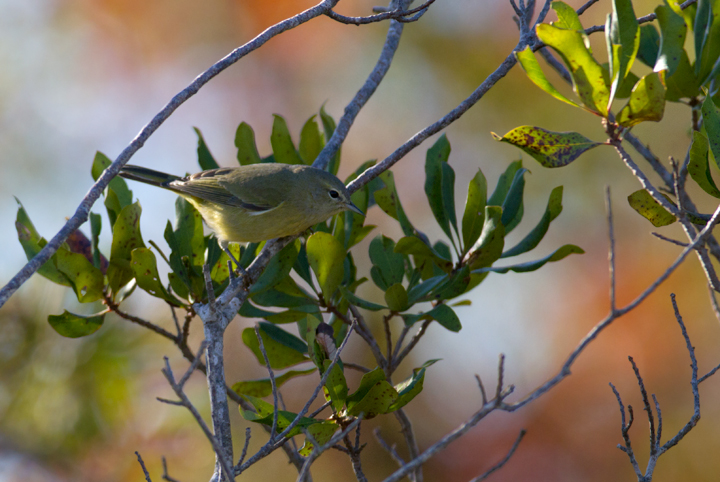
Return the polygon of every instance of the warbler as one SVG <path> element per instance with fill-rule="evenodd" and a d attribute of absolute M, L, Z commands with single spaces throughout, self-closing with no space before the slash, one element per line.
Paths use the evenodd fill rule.
<path fill-rule="evenodd" d="M 349 210 L 364 216 L 363 212 L 353 203 L 345 186 L 337 177 L 326 171 L 303 165 L 293 165 L 278 163 L 263 163 L 237 167 L 206 170 L 183 178 L 139 166 L 127 165 L 118 173 L 122 177 L 171 190 L 189 201 L 199 212 L 206 223 L 215 233 L 222 249 L 229 254 L 228 242 L 256 242 L 298 234 L 338 213 Z"/>

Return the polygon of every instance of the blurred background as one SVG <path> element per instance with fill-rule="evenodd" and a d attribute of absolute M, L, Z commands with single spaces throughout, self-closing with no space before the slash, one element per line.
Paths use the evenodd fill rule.
<path fill-rule="evenodd" d="M 92 183 L 89 168 L 98 149 L 113 159 L 167 101 L 210 65 L 269 26 L 312 5 L 308 0 L 215 0 L 208 2 L 185 0 L 0 0 L 0 257 L 0 283 L 5 284 L 26 262 L 13 225 L 19 198 L 41 234 L 49 239 L 73 212 Z M 626 197 L 640 186 L 610 148 L 600 146 L 563 170 L 548 170 L 523 155 L 527 176 L 525 219 L 508 243 L 521 239 L 542 216 L 551 188 L 564 184 L 564 210 L 529 260 L 547 255 L 564 243 L 577 244 L 587 251 L 527 274 L 492 274 L 472 295 L 473 306 L 458 309 L 464 329 L 457 335 L 433 324 L 396 379 L 400 379 L 429 358 L 443 358 L 427 372 L 424 392 L 406 407 L 423 450 L 467 419 L 482 405 L 474 374 L 494 388 L 499 353 L 506 354 L 506 382 L 516 385 L 515 400 L 553 376 L 582 337 L 608 312 L 607 229 L 604 190 L 610 184 L 616 224 L 619 304 L 630 302 L 673 261 L 681 249 L 652 237 L 653 227 L 628 207 Z M 47 325 L 47 315 L 80 309 L 71 291 L 34 276 L 0 311 L 0 481 L 113 481 L 144 480 L 134 452 L 141 453 L 155 481 L 162 477 L 161 457 L 166 456 L 170 475 L 184 481 L 208 480 L 214 460 L 208 442 L 185 409 L 157 403 L 155 397 L 173 397 L 160 372 L 165 355 L 179 372 L 187 366 L 170 343 L 111 315 L 97 334 L 83 339 L 63 339 Z M 649 392 L 657 394 L 663 413 L 663 441 L 677 432 L 692 415 L 689 358 L 668 297 L 674 291 L 696 350 L 702 374 L 719 363 L 720 327 L 710 308 L 706 282 L 696 258 L 691 256 L 648 301 L 604 332 L 577 361 L 570 376 L 547 395 L 514 414 L 495 413 L 426 464 L 426 480 L 461 481 L 478 476 L 502 458 L 523 427 L 529 431 L 511 462 L 488 480 L 577 481 L 636 480 L 626 456 L 615 446 L 622 442 L 618 405 L 607 382 L 616 384 L 626 403 L 634 404 L 637 419 L 630 433 L 643 468 L 647 457 L 647 424 L 628 354 L 638 363 Z M 268 156 L 272 114 L 284 115 L 296 140 L 302 124 L 322 106 L 337 119 L 374 64 L 388 25 L 345 26 L 323 17 L 283 34 L 223 73 L 177 110 L 130 162 L 178 174 L 197 171 L 195 126 L 202 130 L 211 151 L 221 164 L 235 166 L 234 130 L 242 120 L 254 127 L 260 153 Z M 445 114 L 473 91 L 516 45 L 517 33 L 509 4 L 503 0 L 439 0 L 419 22 L 407 25 L 391 71 L 357 120 L 343 148 L 342 178 L 368 159 L 382 159 L 418 131 Z M 468 179 L 480 168 L 492 187 L 509 162 L 520 158 L 520 150 L 491 140 L 490 131 L 502 134 L 519 125 L 538 125 L 554 131 L 574 130 L 598 141 L 605 139 L 598 119 L 540 92 L 517 66 L 469 112 L 447 129 L 459 203 L 464 202 Z M 661 458 L 654 481 L 715 480 L 720 472 L 720 377 L 701 384 L 702 420 L 686 439 Z M 422 190 L 424 156 L 434 137 L 393 167 L 399 193 L 410 219 L 433 239 L 442 239 Z M 634 131 L 663 160 L 683 157 L 688 144 L 689 108 L 671 103 L 662 122 L 638 126 Z M 174 195 L 133 182 L 130 186 L 143 205 L 142 235 L 165 246 L 162 234 L 167 219 L 174 219 Z M 226 334 L 228 382 L 266 376 L 239 339 L 241 331 L 256 320 L 236 319 Z M 402 444 L 395 418 L 385 417 L 362 430 L 369 444 L 362 455 L 369 480 L 380 480 L 396 467 L 370 435 L 372 426 L 380 426 L 385 439 Z M 354 480 L 347 457 L 335 450 L 322 456 L 312 472 L 316 481 Z M 280 452 L 246 472 L 251 480 L 295 480 L 296 473 Z M 367 271 L 367 243 L 376 233 L 399 237 L 398 225 L 375 207 L 367 219 L 379 228 L 355 249 L 360 272 Z M 170 328 L 170 311 L 156 300 L 136 295 L 124 308 Z M 300 409 L 314 380 L 295 379 L 282 390 L 289 409 Z M 201 377 L 194 376 L 188 389 L 191 398 L 207 415 L 207 390 Z M 341 1 L 336 11 L 349 15 L 369 15 L 373 1 Z M 582 17 L 585 26 L 603 23 L 612 3 L 602 0 Z M 372 364 L 362 344 L 353 342 L 345 359 Z M 232 409 L 238 452 L 247 423 Z M 690 191 L 703 212 L 713 211 L 712 203 L 698 191 Z M 638 16 L 653 11 L 658 1 L 635 1 Z M 264 442 L 265 433 L 254 426 L 250 453 Z M 677 225 L 658 230 L 669 237 L 684 238 Z M 105 223 L 101 246 L 109 253 L 109 227 Z M 604 37 L 591 38 L 597 53 L 604 51 Z M 196 347 L 203 333 L 194 325 L 191 338 Z M 371 299 L 381 295 L 368 287 L 362 294 Z"/>

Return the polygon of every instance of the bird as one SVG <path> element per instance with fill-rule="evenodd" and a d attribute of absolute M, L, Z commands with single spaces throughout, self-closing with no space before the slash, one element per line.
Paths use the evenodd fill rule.
<path fill-rule="evenodd" d="M 256 242 L 298 234 L 336 214 L 348 210 L 364 216 L 364 212 L 351 201 L 350 193 L 340 179 L 326 171 L 309 166 L 277 163 L 260 163 L 235 167 L 225 167 L 202 171 L 185 177 L 181 177 L 134 165 L 125 165 L 118 174 L 122 177 L 170 190 L 183 197 L 197 209 L 205 222 L 216 235 L 220 246 L 241 270 L 240 264 L 228 250 L 229 243 Z"/>

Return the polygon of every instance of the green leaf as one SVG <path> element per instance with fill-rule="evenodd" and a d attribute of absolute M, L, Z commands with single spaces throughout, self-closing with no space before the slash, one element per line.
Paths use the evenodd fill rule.
<path fill-rule="evenodd" d="M 546 209 L 540 221 L 526 237 L 515 246 L 502 254 L 501 258 L 516 256 L 529 251 L 535 248 L 546 234 L 550 224 L 562 211 L 562 204 L 563 186 L 558 186 L 551 192 Z"/>
<path fill-rule="evenodd" d="M 551 24 L 557 27 L 572 30 L 582 30 L 583 27 L 575 10 L 567 4 L 561 1 L 554 1 L 551 5 L 553 9 L 557 13 L 558 21 Z"/>
<path fill-rule="evenodd" d="M 700 95 L 700 83 L 695 76 L 694 70 L 684 49 L 681 53 L 681 57 L 677 67 L 673 74 L 665 77 L 666 93 L 665 97 L 667 101 L 677 101 L 682 98 L 686 98 L 691 99 Z"/>
<path fill-rule="evenodd" d="M 315 441 L 321 445 L 327 444 L 332 438 L 332 437 L 339 427 L 335 421 L 325 421 L 324 422 L 312 424 L 306 428 Z M 311 441 L 306 437 L 304 444 L 298 451 L 301 456 L 306 457 L 310 455 L 315 447 Z"/>
<path fill-rule="evenodd" d="M 284 324 L 293 323 L 305 318 L 307 316 L 307 312 L 295 310 L 287 310 L 284 311 L 265 316 L 265 319 L 269 322 L 275 324 Z"/>
<path fill-rule="evenodd" d="M 381 174 L 379 178 L 386 186 L 376 190 L 373 193 L 374 200 L 381 209 L 399 222 L 402 230 L 405 235 L 411 235 L 416 233 L 415 229 L 408 219 L 398 196 L 394 179 L 393 173 L 388 170 Z M 362 209 L 364 207 L 357 205 Z"/>
<path fill-rule="evenodd" d="M 104 278 L 102 272 L 97 268 L 82 254 L 70 252 L 69 250 L 62 248 L 55 253 L 54 261 L 58 270 L 64 274 L 70 282 L 79 302 L 84 303 L 96 301 L 103 298 L 104 282 Z"/>
<path fill-rule="evenodd" d="M 306 165 L 311 165 L 321 151 L 324 145 L 323 139 L 320 133 L 318 125 L 315 119 L 315 114 L 306 121 L 303 127 L 300 135 L 299 150 L 299 155 Z"/>
<path fill-rule="evenodd" d="M 710 96 L 707 96 L 702 104 L 703 126 L 707 133 L 710 149 L 717 165 L 720 165 L 720 112 Z"/>
<path fill-rule="evenodd" d="M 699 2 L 695 18 L 693 23 L 695 55 L 696 59 L 695 64 L 695 73 L 699 75 L 702 65 L 701 58 L 706 40 L 711 30 L 713 21 L 713 16 L 710 15 L 712 2 L 709 0 L 705 0 Z"/>
<path fill-rule="evenodd" d="M 109 182 L 108 188 L 114 192 L 117 198 L 119 208 L 118 211 L 132 203 L 132 191 L 130 191 L 124 179 L 118 176 L 117 176 Z M 92 177 L 96 181 L 107 167 L 111 165 L 112 161 L 102 153 L 97 150 L 91 170 Z M 106 198 L 108 194 L 106 190 Z"/>
<path fill-rule="evenodd" d="M 516 174 L 522 167 L 522 160 L 518 160 L 510 163 L 502 175 L 500 175 L 495 189 L 485 205 L 490 206 L 502 206 L 509 191 Z"/>
<path fill-rule="evenodd" d="M 261 322 L 259 331 L 272 369 L 280 369 L 308 361 L 307 354 L 307 346 L 302 340 L 282 329 L 270 323 Z M 259 345 L 254 328 L 245 328 L 242 333 L 242 339 L 244 344 L 250 348 L 260 364 L 264 366 L 265 361 Z"/>
<path fill-rule="evenodd" d="M 232 385 L 232 390 L 239 395 L 248 395 L 260 398 L 268 396 L 272 394 L 272 385 L 270 379 L 266 378 L 267 379 L 251 380 L 238 382 Z M 287 381 L 293 378 L 310 374 L 316 372 L 315 368 L 297 371 L 295 370 L 291 370 L 281 375 L 275 377 L 276 386 L 279 388 Z"/>
<path fill-rule="evenodd" d="M 241 395 L 252 404 L 256 411 L 244 410 L 240 407 L 240 411 L 242 415 L 246 420 L 263 424 L 267 426 L 272 427 L 274 416 L 274 405 L 259 398 L 248 395 Z M 296 413 L 286 411 L 282 410 L 278 410 L 277 429 L 278 434 L 285 430 L 297 417 Z M 303 429 L 310 427 L 313 425 L 323 423 L 323 421 L 307 417 L 302 417 L 294 428 L 287 435 L 288 438 L 301 434 Z"/>
<path fill-rule="evenodd" d="M 20 201 L 15 197 L 18 206 L 18 210 L 15 224 L 19 241 L 26 255 L 28 261 L 35 257 L 47 243 L 45 239 L 40 236 L 30 219 Z M 61 285 L 70 287 L 72 284 L 64 274 L 57 269 L 56 264 L 56 254 L 53 257 L 39 268 L 37 272 L 44 277 L 51 281 Z"/>
<path fill-rule="evenodd" d="M 444 304 L 440 304 L 429 311 L 418 315 L 413 315 L 416 317 L 411 324 L 417 321 L 418 319 L 433 320 L 437 321 L 440 325 L 452 332 L 459 332 L 462 327 L 459 319 L 453 309 Z M 408 317 L 403 316 L 407 325 L 408 323 Z"/>
<path fill-rule="evenodd" d="M 90 335 L 97 331 L 102 326 L 104 319 L 104 314 L 86 316 L 74 314 L 65 310 L 63 314 L 59 315 L 48 315 L 48 322 L 56 332 L 65 337 L 72 338 L 77 338 Z"/>
<path fill-rule="evenodd" d="M 584 252 L 581 247 L 569 244 L 561 247 L 548 256 L 539 260 L 503 267 L 486 267 L 472 272 L 479 274 L 489 272 L 505 273 L 512 271 L 519 273 L 535 271 L 549 262 L 559 261 L 571 254 L 583 254 Z"/>
<path fill-rule="evenodd" d="M 567 30 L 545 24 L 539 24 L 535 29 L 540 40 L 558 52 L 563 59 L 570 72 L 573 82 L 573 88 L 587 109 L 603 117 L 607 117 L 608 109 L 609 94 L 607 74 L 593 57 L 586 43 L 587 37 L 584 32 Z"/>
<path fill-rule="evenodd" d="M 660 227 L 672 224 L 676 221 L 675 216 L 669 212 L 652 197 L 648 191 L 643 189 L 635 192 L 628 196 L 628 201 L 631 207 L 641 215 L 650 221 L 656 227 Z"/>
<path fill-rule="evenodd" d="M 463 243 L 466 251 L 473 245 L 480 235 L 484 221 L 484 213 L 487 196 L 487 182 L 485 177 L 479 168 L 477 173 L 470 181 L 462 222 Z"/>
<path fill-rule="evenodd" d="M 432 291 L 429 297 L 436 300 L 446 300 L 454 298 L 466 292 L 471 281 L 470 270 L 470 266 L 464 265 L 458 270 L 454 272 Z"/>
<path fill-rule="evenodd" d="M 432 259 L 435 264 L 441 269 L 446 272 L 452 271 L 453 264 L 451 259 L 445 257 L 416 236 L 405 236 L 399 240 L 395 247 L 394 252 L 409 255 L 424 257 Z"/>
<path fill-rule="evenodd" d="M 421 366 L 413 369 L 413 375 L 401 383 L 394 387 L 399 396 L 396 402 L 389 407 L 390 412 L 395 411 L 406 405 L 420 393 L 423 389 L 424 377 L 426 368 L 440 360 L 438 359 L 434 359 L 426 362 Z"/>
<path fill-rule="evenodd" d="M 142 209 L 138 201 L 122 209 L 113 227 L 113 237 L 111 249 L 111 255 L 107 273 L 110 289 L 115 295 L 121 287 L 125 285 L 134 278 L 134 272 L 130 264 L 132 251 L 137 248 L 145 247 L 142 238 L 140 230 L 140 217 Z"/>
<path fill-rule="evenodd" d="M 640 41 L 640 34 L 638 24 L 631 0 L 613 0 L 613 11 L 611 19 L 611 27 L 609 32 L 606 31 L 606 35 L 610 41 L 611 46 L 619 46 L 618 54 L 610 64 L 611 68 L 611 91 L 609 104 L 615 96 L 622 82 L 628 74 L 638 52 Z"/>
<path fill-rule="evenodd" d="M 187 257 L 194 273 L 202 278 L 202 265 L 204 264 L 205 252 L 205 243 L 202 217 L 195 207 L 183 198 L 178 196 L 175 204 L 176 212 L 176 218 L 174 234 L 177 245 L 173 248 L 173 254 L 183 257 Z"/>
<path fill-rule="evenodd" d="M 519 126 L 501 137 L 496 134 L 492 133 L 495 140 L 515 145 L 538 161 L 542 166 L 551 168 L 565 166 L 572 162 L 585 152 L 601 144 L 593 141 L 576 132 L 554 132 L 532 126 Z"/>
<path fill-rule="evenodd" d="M 665 103 L 665 88 L 660 76 L 664 74 L 654 72 L 641 78 L 633 89 L 629 100 L 625 107 L 622 108 L 617 117 L 617 122 L 624 127 L 631 127 L 645 121 L 659 121 L 663 118 Z"/>
<path fill-rule="evenodd" d="M 530 47 L 527 47 L 522 51 L 515 52 L 518 61 L 530 80 L 547 93 L 559 100 L 576 107 L 581 107 L 577 103 L 569 99 L 559 92 L 547 79 Z M 554 2 L 554 4 L 560 2 Z"/>
<path fill-rule="evenodd" d="M 425 192 L 433 214 L 438 223 L 447 236 L 452 239 L 450 227 L 452 225 L 457 233 L 457 225 L 454 202 L 454 170 L 447 164 L 451 148 L 444 133 L 427 152 L 425 167 L 426 178 L 425 183 Z"/>
<path fill-rule="evenodd" d="M 529 171 L 523 167 L 516 172 L 509 190 L 502 207 L 503 213 L 501 221 L 505 227 L 505 234 L 509 233 L 521 221 L 523 214 L 523 198 L 525 181 L 524 174 Z"/>
<path fill-rule="evenodd" d="M 335 411 L 341 410 L 345 403 L 348 393 L 348 389 L 347 382 L 340 363 L 336 363 L 329 374 L 324 387 L 327 400 L 331 401 Z M 327 370 L 332 362 L 330 359 L 325 359 L 323 363 L 323 373 Z"/>
<path fill-rule="evenodd" d="M 640 27 L 640 43 L 637 55 L 637 58 L 652 69 L 656 64 L 659 50 L 660 36 L 654 25 L 650 24 L 645 24 Z"/>
<path fill-rule="evenodd" d="M 439 275 L 425 280 L 422 282 L 416 285 L 408 291 L 409 304 L 414 304 L 419 301 L 428 301 L 425 298 L 428 294 L 438 286 L 445 283 L 449 280 L 449 275 Z"/>
<path fill-rule="evenodd" d="M 296 239 L 294 242 L 287 245 L 271 259 L 267 266 L 257 281 L 250 287 L 250 293 L 254 295 L 269 289 L 273 287 L 289 275 L 298 258 L 301 241 Z"/>
<path fill-rule="evenodd" d="M 502 208 L 495 206 L 486 206 L 485 211 L 485 222 L 480 236 L 478 240 L 465 257 L 463 264 L 467 265 L 474 269 L 481 267 L 489 266 L 501 257 L 504 244 L 505 229 L 501 221 L 502 215 Z"/>
<path fill-rule="evenodd" d="M 408 295 L 406 290 L 399 282 L 389 287 L 388 288 L 385 293 L 385 300 L 389 309 L 395 312 L 402 312 L 408 308 Z"/>
<path fill-rule="evenodd" d="M 102 227 L 102 218 L 99 214 L 91 213 L 89 214 L 91 229 L 91 246 L 93 261 L 93 265 L 103 271 L 107 270 L 107 260 L 103 259 L 102 254 L 99 249 L 99 237 Z"/>
<path fill-rule="evenodd" d="M 328 142 L 331 138 L 336 128 L 336 124 L 334 120 L 325 110 L 323 105 L 320 110 L 320 116 L 324 131 L 325 141 Z M 326 169 L 330 173 L 337 175 L 339 169 L 341 154 L 341 148 L 339 148 L 331 160 Z"/>
<path fill-rule="evenodd" d="M 383 309 L 387 309 L 386 307 L 363 299 L 359 297 L 353 293 L 343 286 L 340 286 L 340 289 L 344 298 L 351 304 L 358 307 L 371 311 L 378 311 Z"/>
<path fill-rule="evenodd" d="M 256 146 L 254 131 L 246 122 L 241 122 L 237 129 L 234 143 L 238 150 L 237 153 L 237 159 L 241 165 L 247 165 L 259 163 L 262 161 Z"/>
<path fill-rule="evenodd" d="M 356 392 L 347 397 L 347 415 L 352 416 L 358 416 L 364 412 L 364 419 L 369 419 L 379 414 L 387 413 L 389 408 L 397 399 L 399 395 L 395 390 L 385 379 L 384 373 L 380 367 L 362 376 L 360 385 Z"/>
<path fill-rule="evenodd" d="M 131 256 L 131 264 L 138 286 L 152 295 L 158 298 L 165 300 L 171 304 L 178 307 L 183 306 L 182 302 L 178 300 L 167 291 L 160 280 L 157 268 L 157 262 L 154 254 L 149 248 L 137 248 L 132 251 Z"/>
<path fill-rule="evenodd" d="M 384 291 L 390 286 L 394 284 L 402 281 L 404 274 L 404 259 L 403 255 L 395 252 L 395 244 L 392 239 L 379 235 L 370 243 L 369 250 L 370 259 L 373 265 L 371 269 L 371 276 L 374 283 Z"/>
<path fill-rule="evenodd" d="M 668 76 L 673 74 L 678 66 L 684 51 L 684 44 L 687 31 L 687 27 L 682 17 L 678 15 L 667 5 L 660 5 L 655 10 L 660 28 L 661 39 L 657 61 L 654 67 L 655 72 L 666 70 Z"/>
<path fill-rule="evenodd" d="M 275 114 L 274 119 L 271 136 L 271 143 L 274 157 L 276 162 L 288 164 L 304 164 L 294 145 L 286 122 L 282 116 Z"/>
<path fill-rule="evenodd" d="M 701 133 L 697 131 L 693 131 L 693 140 L 690 149 L 690 161 L 688 165 L 688 172 L 693 180 L 707 193 L 716 198 L 720 198 L 720 192 L 711 176 L 708 153 L 709 146 L 707 138 Z"/>
<path fill-rule="evenodd" d="M 198 157 L 198 162 L 200 166 L 201 170 L 207 170 L 219 168 L 219 166 L 208 148 L 201 132 L 197 127 L 193 128 L 196 133 L 198 137 L 197 153 Z"/>
<path fill-rule="evenodd" d="M 344 274 L 344 260 L 346 255 L 346 251 L 340 242 L 333 236 L 327 233 L 317 232 L 308 238 L 306 245 L 308 260 L 316 276 L 326 302 L 330 302 L 335 292 L 342 281 Z"/>
<path fill-rule="evenodd" d="M 706 13 L 707 23 L 702 22 L 701 14 L 702 6 L 698 6 L 698 16 L 695 21 L 695 29 L 704 31 L 701 49 L 696 49 L 696 58 L 700 59 L 695 61 L 697 77 L 702 80 L 703 85 L 707 81 L 710 73 L 714 67 L 720 54 L 720 23 L 716 20 L 720 12 L 720 6 L 717 1 L 713 0 L 712 2 L 700 2 L 703 3 L 709 3 Z"/>

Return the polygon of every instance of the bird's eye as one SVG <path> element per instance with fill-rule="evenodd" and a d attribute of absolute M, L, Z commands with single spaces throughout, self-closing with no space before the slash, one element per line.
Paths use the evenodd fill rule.
<path fill-rule="evenodd" d="M 333 189 L 329 191 L 329 193 L 330 197 L 334 199 L 338 199 L 339 197 L 340 196 L 338 191 Z"/>

